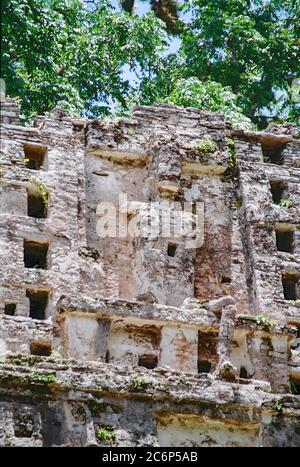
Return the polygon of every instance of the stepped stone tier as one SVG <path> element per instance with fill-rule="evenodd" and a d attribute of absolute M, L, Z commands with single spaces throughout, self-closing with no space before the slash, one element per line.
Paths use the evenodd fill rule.
<path fill-rule="evenodd" d="M 104 121 L 79 119 L 58 108 L 49 116 L 36 118 L 33 126 L 21 126 L 18 107 L 12 99 L 3 99 L 2 103 L 0 204 L 0 446 L 300 446 L 300 139 L 295 125 L 271 126 L 261 133 L 233 129 L 220 114 L 173 106 L 135 107 L 131 119 Z M 189 234 L 163 235 L 158 224 L 161 212 L 170 215 L 172 227 L 185 203 L 193 206 L 188 216 L 193 225 L 202 217 L 202 235 L 198 244 L 189 243 Z M 109 211 L 115 215 L 121 228 L 116 235 L 102 235 L 98 227 Z M 110 214 L 107 225 L 114 230 L 115 218 Z M 149 218 L 154 218 L 154 235 L 149 226 Z"/>

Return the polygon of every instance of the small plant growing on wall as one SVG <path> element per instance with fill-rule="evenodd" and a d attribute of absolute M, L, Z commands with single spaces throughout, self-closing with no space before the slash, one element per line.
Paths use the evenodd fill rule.
<path fill-rule="evenodd" d="M 283 410 L 284 404 L 283 406 L 284 402 L 284 400 L 281 396 L 280 398 L 278 398 L 275 402 L 273 406 L 273 408 L 277 413 L 281 414 Z"/>
<path fill-rule="evenodd" d="M 114 443 L 116 439 L 116 435 L 113 428 L 109 426 L 103 425 L 99 426 L 98 426 L 95 432 L 96 438 L 99 442 L 106 442 L 110 444 L 112 444 Z"/>
<path fill-rule="evenodd" d="M 196 145 L 193 148 L 197 155 L 202 155 L 211 153 L 216 151 L 217 147 L 213 140 L 209 138 L 205 138 L 207 139 L 204 139 Z"/>
<path fill-rule="evenodd" d="M 262 325 L 265 330 L 269 330 L 276 325 L 276 321 L 272 320 L 266 313 L 262 312 L 256 316 L 256 321 L 258 325 Z"/>
<path fill-rule="evenodd" d="M 287 208 L 290 208 L 293 204 L 291 197 L 286 198 L 282 199 L 281 199 L 278 204 L 279 206 Z"/>
<path fill-rule="evenodd" d="M 237 197 L 234 202 L 232 206 L 235 209 L 239 209 L 242 205 L 243 202 L 242 197 Z"/>
<path fill-rule="evenodd" d="M 45 207 L 49 206 L 48 205 L 49 197 L 49 193 L 48 189 L 45 184 L 41 181 L 34 178 L 31 178 L 30 180 L 35 186 L 37 191 L 41 197 L 43 201 Z"/>
<path fill-rule="evenodd" d="M 291 380 L 289 381 L 290 385 L 290 392 L 295 395 L 298 395 L 299 394 L 298 391 L 297 387 L 293 380 Z"/>
<path fill-rule="evenodd" d="M 96 416 L 100 414 L 105 410 L 105 406 L 103 403 L 96 401 L 92 401 L 89 405 L 89 406 L 92 416 Z"/>
<path fill-rule="evenodd" d="M 55 383 L 56 381 L 56 375 L 53 373 L 34 373 L 31 378 L 34 383 L 42 384 L 46 384 L 46 385 Z"/>
<path fill-rule="evenodd" d="M 236 152 L 234 140 L 231 138 L 227 138 L 227 143 L 229 155 L 228 162 L 230 167 L 233 168 L 236 166 L 237 159 L 236 158 Z"/>
<path fill-rule="evenodd" d="M 145 378 L 137 376 L 133 376 L 131 379 L 130 388 L 132 391 L 139 392 L 144 392 L 151 386 L 151 382 L 149 381 Z"/>

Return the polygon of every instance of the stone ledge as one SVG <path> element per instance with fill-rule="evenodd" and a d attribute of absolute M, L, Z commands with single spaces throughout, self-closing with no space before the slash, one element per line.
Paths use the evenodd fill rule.
<path fill-rule="evenodd" d="M 289 134 L 281 133 L 271 133 L 264 131 L 258 132 L 239 129 L 232 129 L 229 133 L 230 136 L 247 140 L 258 141 L 258 142 L 265 141 L 279 141 L 283 143 L 287 143 L 292 141 L 294 143 L 300 145 L 300 140 Z"/>
<path fill-rule="evenodd" d="M 20 315 L 14 316 L 0 315 L 0 321 L 4 320 L 2 321 L 8 325 L 12 324 L 11 325 L 15 327 L 21 327 L 24 325 L 29 326 L 27 327 L 34 329 L 38 329 L 47 332 L 53 332 L 54 328 L 53 324 L 46 320 L 39 320 L 35 319 L 25 316 Z"/>
<path fill-rule="evenodd" d="M 114 315 L 126 318 L 139 318 L 145 320 L 154 320 L 158 324 L 165 322 L 171 322 L 182 323 L 189 326 L 197 326 L 207 328 L 212 328 L 217 329 L 219 320 L 214 314 L 201 306 L 190 308 L 179 308 L 155 304 L 121 300 L 114 300 L 102 298 L 98 300 L 81 297 L 69 297 L 63 296 L 59 301 L 57 305 L 57 319 L 62 318 L 64 314 L 71 313 L 96 314 L 104 318 L 110 318 Z"/>
<path fill-rule="evenodd" d="M 83 394 L 90 393 L 95 396 L 108 395 L 123 398 L 168 401 L 178 403 L 200 404 L 200 403 L 236 406 L 253 407 L 260 409 L 267 406 L 273 412 L 275 402 L 280 398 L 283 410 L 292 408 L 294 417 L 300 414 L 300 397 L 287 394 L 270 394 L 270 384 L 263 381 L 252 381 L 247 384 L 230 383 L 216 380 L 211 376 L 200 374 L 183 373 L 164 367 L 153 370 L 149 370 L 140 367 L 134 368 L 103 363 L 86 363 L 69 360 L 54 361 L 50 358 L 16 355 L 8 358 L 5 363 L 0 363 L 0 392 L 24 391 L 31 391 L 38 394 L 54 394 L 58 391 L 62 394 L 70 391 Z"/>
<path fill-rule="evenodd" d="M 259 314 L 255 316 L 247 315 L 241 315 L 243 314 L 237 316 L 236 321 L 236 326 L 240 328 L 244 328 L 252 331 L 259 332 L 264 332 L 270 334 L 295 337 L 297 331 L 295 327 L 291 325 L 279 322 L 275 320 L 273 320 L 271 316 L 270 319 L 266 318 L 265 324 L 260 318 Z"/>
<path fill-rule="evenodd" d="M 96 300 L 83 297 L 70 297 L 62 296 L 57 305 L 57 320 L 63 319 L 66 314 L 72 313 L 84 315 L 85 314 L 96 315 L 103 319 L 108 319 L 120 316 L 129 320 L 136 319 L 154 321 L 157 325 L 170 322 L 192 327 L 196 326 L 206 330 L 218 331 L 220 322 L 221 310 L 216 310 L 217 314 L 210 310 L 214 309 L 213 305 L 216 301 L 204 302 L 204 303 L 193 301 L 193 304 L 179 308 L 157 304 L 137 302 L 122 300 L 102 299 Z M 281 322 L 274 321 L 270 317 L 270 323 L 258 323 L 258 316 L 242 314 L 236 317 L 235 324 L 237 329 L 247 329 L 252 332 L 261 332 L 269 334 L 294 337 L 296 332 L 295 327 Z"/>

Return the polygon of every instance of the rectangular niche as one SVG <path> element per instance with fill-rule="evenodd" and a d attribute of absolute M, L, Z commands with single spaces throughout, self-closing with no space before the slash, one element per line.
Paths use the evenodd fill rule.
<path fill-rule="evenodd" d="M 50 356 L 52 351 L 52 347 L 50 343 L 40 342 L 32 342 L 30 345 L 30 351 L 31 355 L 42 356 Z"/>
<path fill-rule="evenodd" d="M 176 253 L 176 252 L 178 245 L 173 243 L 168 243 L 167 251 L 167 255 L 170 257 L 175 257 Z"/>
<path fill-rule="evenodd" d="M 157 367 L 158 362 L 158 358 L 156 354 L 143 354 L 138 356 L 138 365 L 144 367 L 148 369 L 153 369 L 156 367 Z"/>
<path fill-rule="evenodd" d="M 298 299 L 299 298 L 298 294 L 299 284 L 299 276 L 295 274 L 283 274 L 282 276 L 282 280 L 284 295 L 285 300 L 294 301 Z"/>
<path fill-rule="evenodd" d="M 32 170 L 45 170 L 46 158 L 47 148 L 44 146 L 38 144 L 32 143 L 26 143 L 23 147 L 24 151 L 24 155 L 25 163 L 26 167 Z"/>
<path fill-rule="evenodd" d="M 47 206 L 46 206 L 43 198 L 40 193 L 39 194 L 36 190 L 28 189 L 27 192 L 27 212 L 29 217 L 38 218 L 46 218 L 47 216 Z"/>
<path fill-rule="evenodd" d="M 24 239 L 24 264 L 26 268 L 47 269 L 47 259 L 49 243 L 41 243 L 33 241 L 28 240 Z"/>
<path fill-rule="evenodd" d="M 10 316 L 15 316 L 16 312 L 16 303 L 6 303 L 5 306 L 4 310 L 4 314 Z"/>
<path fill-rule="evenodd" d="M 21 445 L 26 446 L 34 446 L 29 439 L 33 437 L 34 432 L 36 432 L 36 421 L 38 413 L 29 403 L 25 404 L 15 403 L 12 414 L 13 428 L 13 433 L 16 438 L 21 438 L 21 443 L 14 444 L 16 447 Z M 36 439 L 32 441 L 36 443 Z"/>
<path fill-rule="evenodd" d="M 200 331 L 198 333 L 198 373 L 208 373 L 214 368 L 216 364 L 218 359 L 217 355 L 218 333 L 207 333 Z"/>
<path fill-rule="evenodd" d="M 270 136 L 270 137 L 265 138 L 261 141 L 261 145 L 264 161 L 264 162 L 273 164 L 278 165 L 283 165 L 284 159 L 283 152 L 287 144 L 286 142 L 278 138 Z"/>
<path fill-rule="evenodd" d="M 49 292 L 44 290 L 36 290 L 28 289 L 26 292 L 26 297 L 29 298 L 30 309 L 29 312 L 29 316 L 34 319 L 42 320 L 46 319 L 46 311 L 49 299 Z"/>
<path fill-rule="evenodd" d="M 287 188 L 285 183 L 281 181 L 270 181 L 270 186 L 272 197 L 273 203 L 278 205 L 285 196 L 285 193 Z"/>
<path fill-rule="evenodd" d="M 276 225 L 275 229 L 276 237 L 276 242 L 277 250 L 282 252 L 293 253 L 294 237 L 294 229 L 292 228 L 287 228 L 283 227 L 280 225 Z"/>

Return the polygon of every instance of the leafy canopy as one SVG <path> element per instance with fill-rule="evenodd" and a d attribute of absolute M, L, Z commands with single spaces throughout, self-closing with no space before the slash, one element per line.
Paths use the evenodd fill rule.
<path fill-rule="evenodd" d="M 212 81 L 207 81 L 205 84 L 196 78 L 188 78 L 190 79 L 176 81 L 173 90 L 165 100 L 166 103 L 175 104 L 185 107 L 191 107 L 202 108 L 207 110 L 224 114 L 227 119 L 233 123 L 236 127 L 244 129 L 254 129 L 254 126 L 249 118 L 243 115 L 242 110 L 237 104 L 237 96 L 233 93 L 229 87 L 224 87 L 219 83 Z"/>
<path fill-rule="evenodd" d="M 296 0 L 194 0 L 186 4 L 186 8 L 191 15 L 191 20 L 187 33 L 182 35 L 182 55 L 184 64 L 183 77 L 195 76 L 202 80 L 210 79 L 218 82 L 225 86 L 230 86 L 233 92 L 238 96 L 238 100 L 246 115 L 252 118 L 265 108 L 269 114 L 273 111 L 280 114 L 288 108 L 292 111 L 295 107 L 291 97 L 291 83 L 293 79 L 299 77 L 300 49 L 300 2 Z"/>
<path fill-rule="evenodd" d="M 123 75 L 123 67 L 127 65 L 130 69 L 139 73 L 140 79 L 155 72 L 162 52 L 166 46 L 166 34 L 159 21 L 152 14 L 141 17 L 118 13 L 105 1 L 99 1 L 97 9 L 92 11 L 84 7 L 80 0 L 3 0 L 2 5 L 2 23 L 3 41 L 2 70 L 8 96 L 20 96 L 22 103 L 22 110 L 27 115 L 51 110 L 54 106 L 63 106 L 68 109 L 79 112 L 84 109 L 86 113 L 95 116 L 109 112 L 108 105 L 113 101 L 117 101 L 126 106 L 125 101 L 130 92 L 130 83 Z"/>
<path fill-rule="evenodd" d="M 102 116 L 118 109 L 125 113 L 132 102 L 151 104 L 158 102 L 170 102 L 182 105 L 196 106 L 225 113 L 228 119 L 241 126 L 248 127 L 250 118 L 253 123 L 267 124 L 263 115 L 276 116 L 293 121 L 299 121 L 299 103 L 292 93 L 291 82 L 299 77 L 300 49 L 300 0 L 190 0 L 180 6 L 180 35 L 172 35 L 163 22 L 152 13 L 139 16 L 134 12 L 130 13 L 116 11 L 107 0 L 3 0 L 1 5 L 2 13 L 2 76 L 6 82 L 7 94 L 21 99 L 23 113 L 29 117 L 37 112 L 42 113 L 59 106 L 90 116 Z M 172 53 L 172 42 L 175 38 L 179 49 Z M 165 8 L 164 1 L 170 4 L 170 0 L 159 0 L 160 8 Z"/>

